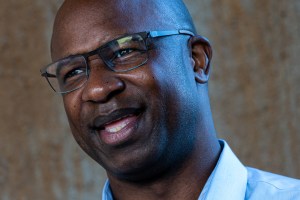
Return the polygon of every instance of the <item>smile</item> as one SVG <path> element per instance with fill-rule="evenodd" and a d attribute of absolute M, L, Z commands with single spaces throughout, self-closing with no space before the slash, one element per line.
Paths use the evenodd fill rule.
<path fill-rule="evenodd" d="M 117 110 L 108 115 L 103 116 L 99 116 L 94 119 L 94 129 L 98 134 L 102 142 L 108 145 L 113 146 L 122 144 L 127 141 L 128 141 L 132 138 L 134 138 L 135 132 L 136 129 L 138 125 L 138 121 L 141 111 L 141 109 L 137 109 L 130 108 L 126 109 L 123 109 Z"/>
<path fill-rule="evenodd" d="M 106 124 L 105 126 L 104 124 L 104 130 L 108 132 L 114 134 L 112 133 L 116 133 L 123 129 L 129 124 L 131 123 L 135 116 L 128 116 L 126 117 L 125 117 L 114 122 Z"/>

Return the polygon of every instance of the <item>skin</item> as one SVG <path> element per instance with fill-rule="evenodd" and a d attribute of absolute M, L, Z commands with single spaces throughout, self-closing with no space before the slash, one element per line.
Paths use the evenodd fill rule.
<path fill-rule="evenodd" d="M 89 64 L 91 69 L 89 79 L 85 86 L 68 94 L 63 95 L 64 104 L 73 136 L 82 149 L 97 162 L 104 167 L 107 172 L 113 194 L 115 199 L 197 199 L 204 185 L 217 162 L 220 152 L 220 146 L 216 137 L 208 98 L 207 83 L 209 72 L 209 62 L 211 58 L 211 48 L 208 42 L 200 36 L 191 37 L 180 35 L 152 40 L 149 59 L 146 64 L 134 70 L 124 73 L 115 73 L 105 67 L 102 60 L 97 56 L 89 57 Z M 194 31 L 194 27 L 188 14 L 181 1 L 129 1 L 118 0 L 114 1 L 66 0 L 58 13 L 55 22 L 52 40 L 52 59 L 57 60 L 66 56 L 88 52 L 111 40 L 127 33 L 131 33 L 152 30 L 167 30 L 186 29 Z M 138 110 L 138 116 L 133 128 L 133 136 L 125 143 L 107 145 L 92 126 L 97 117 L 110 116 L 113 112 L 128 108 Z"/>

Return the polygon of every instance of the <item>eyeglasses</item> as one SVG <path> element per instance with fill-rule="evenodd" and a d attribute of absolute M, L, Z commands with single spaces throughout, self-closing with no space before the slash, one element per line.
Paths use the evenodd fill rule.
<path fill-rule="evenodd" d="M 73 55 L 59 60 L 47 66 L 41 70 L 41 76 L 45 77 L 47 81 L 55 92 L 65 94 L 80 88 L 87 82 L 89 75 L 89 65 L 87 61 L 88 57 L 95 55 L 98 55 L 109 69 L 115 72 L 126 72 L 144 65 L 148 60 L 148 39 L 182 34 L 185 35 L 194 36 L 193 32 L 186 30 L 175 30 L 171 31 L 153 31 L 136 33 L 123 36 L 108 42 L 107 43 L 92 51 L 84 54 Z"/>

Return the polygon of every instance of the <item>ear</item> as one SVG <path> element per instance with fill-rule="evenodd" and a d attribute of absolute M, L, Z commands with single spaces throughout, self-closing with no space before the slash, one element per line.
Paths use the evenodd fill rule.
<path fill-rule="evenodd" d="M 208 82 L 210 69 L 210 63 L 212 56 L 212 51 L 211 46 L 208 40 L 205 38 L 201 36 L 194 36 L 190 38 L 189 42 L 189 46 L 191 50 L 191 57 L 195 75 L 195 80 L 199 83 L 203 84 Z"/>

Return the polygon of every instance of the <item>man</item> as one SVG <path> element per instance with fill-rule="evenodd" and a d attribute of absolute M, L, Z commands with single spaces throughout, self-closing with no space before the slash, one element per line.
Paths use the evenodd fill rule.
<path fill-rule="evenodd" d="M 204 38 L 195 34 L 195 29 L 189 14 L 181 0 L 151 0 L 147 1 L 133 0 L 129 1 L 119 0 L 66 0 L 57 14 L 54 26 L 51 49 L 53 63 L 42 70 L 42 75 L 46 77 L 52 88 L 62 95 L 70 126 L 74 137 L 83 150 L 106 170 L 108 179 L 104 189 L 102 199 L 146 199 L 220 199 L 224 200 L 253 199 L 300 199 L 300 181 L 244 167 L 233 154 L 225 141 L 218 141 L 215 131 L 209 103 L 207 84 L 212 54 L 209 42 Z"/>

